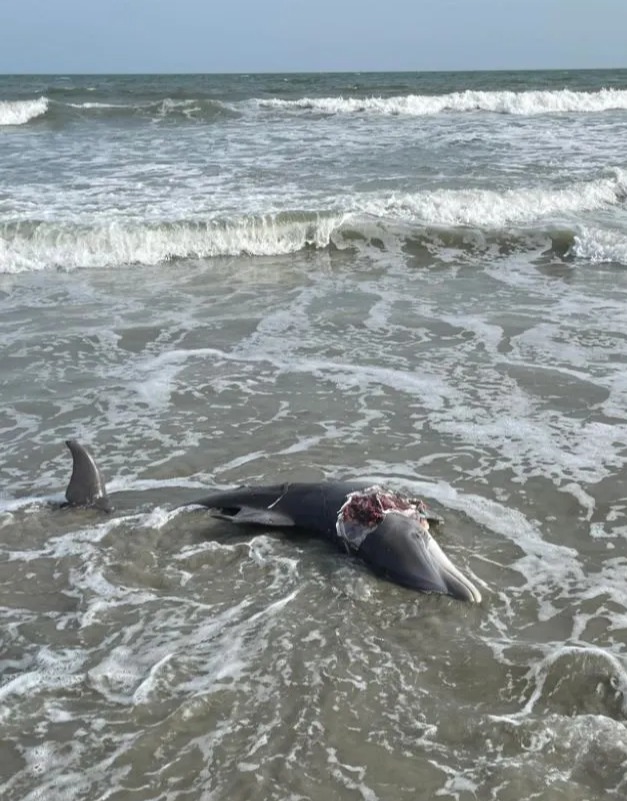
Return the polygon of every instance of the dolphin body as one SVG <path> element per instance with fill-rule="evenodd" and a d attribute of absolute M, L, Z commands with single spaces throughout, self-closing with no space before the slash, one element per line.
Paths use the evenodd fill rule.
<path fill-rule="evenodd" d="M 289 483 L 273 486 L 240 487 L 232 490 L 219 491 L 185 505 L 205 506 L 213 516 L 239 524 L 263 526 L 274 529 L 299 530 L 329 541 L 364 562 L 376 573 L 396 583 L 421 592 L 446 594 L 458 599 L 476 603 L 481 602 L 481 594 L 475 586 L 446 556 L 430 532 L 428 524 L 440 521 L 429 512 L 422 501 L 412 499 L 385 488 L 362 481 L 330 481 L 306 483 Z M 73 456 L 73 473 L 65 496 L 70 506 L 94 506 L 106 511 L 111 510 L 102 474 L 89 450 L 74 439 L 66 442 Z"/>

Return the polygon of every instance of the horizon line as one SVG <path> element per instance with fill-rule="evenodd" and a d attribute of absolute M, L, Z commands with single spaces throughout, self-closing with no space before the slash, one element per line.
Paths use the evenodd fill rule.
<path fill-rule="evenodd" d="M 322 69 L 312 70 L 287 70 L 195 71 L 94 71 L 72 71 L 16 72 L 0 72 L 0 77 L 80 76 L 207 76 L 294 75 L 405 74 L 443 74 L 466 73 L 549 72 L 583 72 L 606 71 L 627 71 L 627 66 L 597 66 L 595 67 L 511 67 L 456 69 L 358 69 L 326 70 Z"/>

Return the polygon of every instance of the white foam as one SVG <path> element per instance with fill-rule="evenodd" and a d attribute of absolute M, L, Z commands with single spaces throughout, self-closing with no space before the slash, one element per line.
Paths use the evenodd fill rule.
<path fill-rule="evenodd" d="M 621 694 L 622 699 L 623 714 L 627 714 L 627 701 L 624 696 L 627 688 L 627 674 L 620 661 L 611 653 L 605 649 L 591 645 L 564 645 L 559 646 L 539 662 L 531 666 L 529 679 L 534 683 L 535 687 L 523 709 L 510 717 L 526 716 L 531 713 L 537 701 L 541 699 L 545 683 L 551 668 L 565 657 L 577 656 L 582 657 L 590 656 L 601 662 L 605 662 L 615 690 Z"/>
<path fill-rule="evenodd" d="M 117 646 L 105 655 L 102 661 L 89 670 L 87 674 L 90 684 L 93 688 L 111 701 L 119 703 L 130 703 L 133 695 L 146 679 L 144 675 L 145 671 L 140 659 L 136 658 L 131 648 L 127 646 Z M 155 664 L 169 658 L 172 654 L 167 654 Z"/>
<path fill-rule="evenodd" d="M 215 223 L 199 224 L 193 223 L 165 224 L 160 226 L 134 225 L 113 222 L 91 226 L 61 225 L 41 225 L 25 234 L 18 230 L 11 234 L 5 230 L 0 241 L 0 273 L 18 273 L 49 268 L 107 267 L 124 264 L 150 265 L 178 258 L 202 258 L 245 254 L 258 256 L 287 254 L 299 251 L 308 246 L 327 247 L 334 231 L 342 224 L 343 215 L 316 216 L 309 220 L 282 220 L 273 215 L 245 218 L 226 224 Z"/>
<path fill-rule="evenodd" d="M 161 116 L 166 116 L 170 114 L 179 112 L 186 116 L 191 117 L 194 113 L 198 113 L 201 109 L 197 101 L 186 99 L 188 100 L 175 100 L 171 98 L 166 98 L 158 104 L 158 114 Z"/>
<path fill-rule="evenodd" d="M 369 386 L 386 386 L 413 396 L 423 398 L 435 411 L 443 406 L 448 393 L 447 387 L 440 377 L 425 370 L 417 373 L 372 365 L 347 364 L 339 362 L 313 359 L 300 359 L 293 363 L 285 361 L 281 366 L 296 372 L 310 372 L 314 375 L 320 374 L 343 389 L 356 387 L 363 389 Z"/>
<path fill-rule="evenodd" d="M 114 108 L 131 110 L 134 107 L 123 104 L 116 104 L 100 102 L 85 102 L 81 103 L 68 103 L 67 105 L 72 108 L 83 109 L 89 110 L 90 109 L 109 109 Z"/>
<path fill-rule="evenodd" d="M 46 113 L 48 106 L 48 99 L 43 96 L 37 99 L 18 101 L 0 101 L 0 126 L 11 126 L 27 124 L 29 121 Z"/>
<path fill-rule="evenodd" d="M 577 257 L 588 260 L 594 263 L 614 262 L 627 265 L 627 235 L 616 231 L 585 226 L 576 235 L 572 251 Z"/>
<path fill-rule="evenodd" d="M 383 97 L 327 97 L 317 98 L 305 97 L 293 100 L 275 98 L 257 100 L 258 107 L 282 110 L 307 110 L 327 114 L 360 113 L 368 112 L 377 114 L 421 116 L 438 114 L 444 112 L 473 112 L 480 111 L 518 115 L 530 115 L 571 112 L 578 113 L 590 113 L 627 109 L 627 90 L 611 89 L 602 89 L 595 92 L 587 92 L 566 90 L 548 91 L 474 91 L 470 90 L 440 95 L 414 95 Z"/>
<path fill-rule="evenodd" d="M 561 187 L 531 186 L 507 190 L 475 188 L 430 190 L 408 193 L 356 193 L 328 199 L 327 209 L 307 212 L 273 212 L 202 221 L 192 218 L 174 222 L 115 216 L 112 210 L 103 209 L 101 213 L 67 220 L 67 211 L 60 210 L 59 221 L 16 225 L 7 222 L 0 229 L 0 272 L 13 274 L 48 269 L 105 268 L 128 264 L 152 265 L 172 260 L 248 255 L 271 256 L 295 253 L 309 247 L 319 249 L 367 246 L 372 238 L 385 242 L 385 253 L 394 252 L 412 233 L 413 226 L 473 227 L 482 231 L 497 230 L 507 226 L 567 225 L 576 233 L 573 254 L 586 260 L 627 262 L 627 236 L 617 231 L 581 225 L 579 214 L 616 207 L 627 194 L 627 171 L 616 169 L 613 175 L 590 181 L 572 182 Z M 444 249 L 437 243 L 440 257 Z"/>
<path fill-rule="evenodd" d="M 20 510 L 40 506 L 44 504 L 50 504 L 55 505 L 65 503 L 65 496 L 61 493 L 54 493 L 47 495 L 29 496 L 18 498 L 4 498 L 0 497 L 0 514 L 11 513 Z"/>
<path fill-rule="evenodd" d="M 365 780 L 367 770 L 364 766 L 346 764 L 341 762 L 337 755 L 337 749 L 330 747 L 326 747 L 328 770 L 337 783 L 361 798 L 365 801 L 380 801 L 379 797 Z"/>
<path fill-rule="evenodd" d="M 530 187 L 502 191 L 482 189 L 440 190 L 394 195 L 387 198 L 375 197 L 361 206 L 364 212 L 380 217 L 388 217 L 443 226 L 475 226 L 481 228 L 499 228 L 507 224 L 523 224 L 546 218 L 551 218 L 615 205 L 624 197 L 627 190 L 627 172 L 617 169 L 614 176 L 586 182 L 575 182 L 562 188 Z"/>
<path fill-rule="evenodd" d="M 84 652 L 67 648 L 58 651 L 54 651 L 47 647 L 42 647 L 37 656 L 36 662 L 32 670 L 20 673 L 3 684 L 0 688 L 0 721 L 4 721 L 13 716 L 18 714 L 17 699 L 28 698 L 40 693 L 44 694 L 51 690 L 70 689 L 79 686 L 83 680 L 83 675 L 80 670 L 85 660 Z"/>
<path fill-rule="evenodd" d="M 572 482 L 562 486 L 560 491 L 568 493 L 575 498 L 583 509 L 585 513 L 584 515 L 586 520 L 590 521 L 595 509 L 595 499 L 578 484 Z"/>

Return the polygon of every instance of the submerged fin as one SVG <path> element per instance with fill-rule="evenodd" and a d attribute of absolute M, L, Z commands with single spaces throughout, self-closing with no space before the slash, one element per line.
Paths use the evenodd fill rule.
<path fill-rule="evenodd" d="M 78 506 L 95 507 L 107 512 L 113 511 L 107 495 L 104 478 L 90 451 L 76 440 L 67 440 L 66 444 L 72 454 L 73 462 L 73 472 L 65 495 L 69 506 Z"/>
<path fill-rule="evenodd" d="M 228 520 L 233 523 L 244 524 L 260 525 L 272 527 L 294 527 L 294 521 L 290 516 L 277 510 L 242 506 L 238 508 L 230 509 L 219 508 L 211 510 L 211 516 L 216 518 Z"/>

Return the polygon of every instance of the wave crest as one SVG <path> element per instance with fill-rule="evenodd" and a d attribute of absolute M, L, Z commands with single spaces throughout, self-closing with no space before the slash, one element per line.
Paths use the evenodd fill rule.
<path fill-rule="evenodd" d="M 558 217 L 613 205 L 624 200 L 627 195 L 627 173 L 617 169 L 614 177 L 585 182 L 577 182 L 563 188 L 553 189 L 542 187 L 532 187 L 502 191 L 481 189 L 440 190 L 394 195 L 385 200 L 377 199 L 363 205 L 363 210 L 373 215 L 445 226 L 472 226 L 484 228 L 497 228 L 510 224 L 522 224 L 545 218 Z"/>
<path fill-rule="evenodd" d="M 36 99 L 15 101 L 0 101 L 0 126 L 13 126 L 25 124 L 32 120 L 45 114 L 48 109 L 48 100 L 45 96 Z"/>
<path fill-rule="evenodd" d="M 447 112 L 466 112 L 481 111 L 505 114 L 530 115 L 571 112 L 588 113 L 627 109 L 627 90 L 609 88 L 593 92 L 565 90 L 550 91 L 546 90 L 526 91 L 477 91 L 471 90 L 440 95 L 413 95 L 386 97 L 331 97 L 313 98 L 307 97 L 291 100 L 276 98 L 257 100 L 258 107 L 280 110 L 306 110 L 326 114 L 334 114 L 366 112 L 390 115 L 424 116 Z"/>
<path fill-rule="evenodd" d="M 613 260 L 627 265 L 627 239 L 622 232 L 584 226 L 579 213 L 605 209 L 622 201 L 627 195 L 627 173 L 617 170 L 614 177 L 576 183 L 562 188 L 532 187 L 501 191 L 482 189 L 438 190 L 387 196 L 355 196 L 346 199 L 342 208 L 313 211 L 291 211 L 204 221 L 191 219 L 174 222 L 124 221 L 96 218 L 84 224 L 77 221 L 10 221 L 0 225 L 0 274 L 56 268 L 107 267 L 125 264 L 149 265 L 171 260 L 237 256 L 278 256 L 310 249 L 374 247 L 393 251 L 400 247 L 410 252 L 426 250 L 435 255 L 443 248 L 453 248 L 471 253 L 494 244 L 516 250 L 547 248 L 560 257 L 572 256 L 595 262 Z"/>
<path fill-rule="evenodd" d="M 179 119 L 183 120 L 208 121 L 222 117 L 237 116 L 238 112 L 232 107 L 217 100 L 199 99 L 178 99 L 167 97 L 162 99 L 143 103 L 123 103 L 88 101 L 65 103 L 55 102 L 53 107 L 55 116 L 60 119 L 77 110 L 81 112 L 108 118 L 146 118 L 152 120 Z"/>
<path fill-rule="evenodd" d="M 76 118 L 78 113 L 82 115 L 93 115 L 100 118 L 133 118 L 155 120 L 177 119 L 209 122 L 222 117 L 238 116 L 239 112 L 234 107 L 216 100 L 200 99 L 176 99 L 168 97 L 153 101 L 141 103 L 124 103 L 100 101 L 83 101 L 63 102 L 42 97 L 36 99 L 16 101 L 0 101 L 0 126 L 24 125 L 39 117 L 48 114 L 50 120 L 58 124 Z"/>
<path fill-rule="evenodd" d="M 308 213 L 283 214 L 242 218 L 238 220 L 201 222 L 191 221 L 156 224 L 128 224 L 112 223 L 90 226 L 69 223 L 63 224 L 36 221 L 6 224 L 0 227 L 0 273 L 16 273 L 50 268 L 73 269 L 83 267 L 107 267 L 125 264 L 149 265 L 171 260 L 243 255 L 280 255 L 299 251 L 307 247 L 324 248 L 331 243 L 332 234 L 342 223 L 343 215 Z"/>

